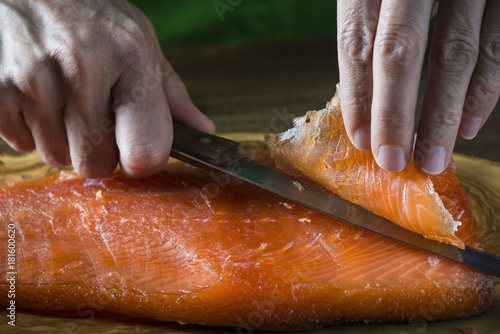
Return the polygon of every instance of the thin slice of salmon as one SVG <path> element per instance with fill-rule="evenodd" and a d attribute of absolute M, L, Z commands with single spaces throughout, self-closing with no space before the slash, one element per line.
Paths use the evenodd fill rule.
<path fill-rule="evenodd" d="M 17 308 L 49 310 L 76 310 L 75 317 L 91 308 L 140 317 L 194 324 L 282 330 L 317 328 L 325 325 L 361 321 L 369 322 L 456 319 L 484 312 L 494 305 L 493 279 L 487 275 L 352 226 L 245 183 L 215 178 L 205 171 L 173 161 L 159 175 L 143 180 L 131 180 L 119 174 L 99 179 L 84 179 L 69 171 L 39 180 L 1 186 L 0 191 L 0 260 L 0 304 L 5 305 L 14 300 Z M 450 168 L 441 176 L 432 178 L 435 190 L 454 219 L 463 222 L 456 237 L 470 245 L 477 245 L 476 228 L 471 216 L 470 207 Z M 11 223 L 15 233 L 15 298 L 7 297 L 12 283 L 6 253 L 12 235 L 6 231 Z"/>
<path fill-rule="evenodd" d="M 277 161 L 279 167 L 291 173 L 305 175 L 338 195 L 392 221 L 400 226 L 434 240 L 450 243 L 463 248 L 465 243 L 456 234 L 462 223 L 459 217 L 455 218 L 446 210 L 442 199 L 436 191 L 432 178 L 418 171 L 412 161 L 404 170 L 398 173 L 387 172 L 377 165 L 371 152 L 360 151 L 351 144 L 344 127 L 340 107 L 338 90 L 325 109 L 307 112 L 305 116 L 295 119 L 293 128 L 276 136 L 270 136 L 267 141 L 272 154 Z"/>

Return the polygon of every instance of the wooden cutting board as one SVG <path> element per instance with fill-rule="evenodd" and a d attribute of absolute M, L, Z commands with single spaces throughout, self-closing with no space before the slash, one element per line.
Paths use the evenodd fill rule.
<path fill-rule="evenodd" d="M 0 311 L 0 333 L 65 333 L 69 334 L 84 333 L 139 333 L 143 334 L 158 333 L 200 334 L 217 333 L 250 333 L 251 331 L 244 328 L 231 329 L 184 325 L 173 323 L 165 323 L 143 319 L 133 319 L 118 315 L 109 314 L 96 305 L 95 309 L 88 309 L 70 312 L 56 312 L 48 313 L 16 310 L 16 327 L 8 326 L 5 308 Z M 454 158 L 458 178 L 472 205 L 474 217 L 478 225 L 481 243 L 487 251 L 500 256 L 500 163 L 463 155 L 454 154 Z M 492 310 L 481 315 L 465 319 L 430 323 L 422 322 L 396 324 L 392 323 L 378 324 L 361 324 L 329 327 L 312 331 L 301 331 L 300 333 L 320 334 L 324 333 L 397 334 L 439 334 L 500 333 L 500 305 L 497 304 Z M 57 172 L 59 169 L 45 165 L 36 152 L 18 155 L 0 154 L 0 184 L 38 178 Z M 228 134 L 230 138 L 243 142 L 247 147 L 260 148 L 264 147 L 262 134 L 248 133 Z M 495 278 L 496 299 L 500 301 L 500 280 Z"/>

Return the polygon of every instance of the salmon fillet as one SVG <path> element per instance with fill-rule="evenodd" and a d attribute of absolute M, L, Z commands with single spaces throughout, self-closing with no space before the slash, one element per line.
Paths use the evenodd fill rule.
<path fill-rule="evenodd" d="M 84 179 L 69 171 L 38 180 L 0 186 L 0 250 L 8 250 L 7 226 L 15 225 L 15 303 L 18 308 L 45 310 L 83 310 L 91 308 L 140 317 L 194 324 L 280 330 L 319 328 L 326 325 L 363 321 L 367 322 L 454 319 L 485 312 L 494 304 L 493 280 L 490 276 L 461 265 L 412 248 L 332 218 L 251 185 L 232 179 L 219 179 L 205 171 L 174 161 L 158 175 L 142 180 L 134 180 L 117 173 L 108 178 Z M 442 175 L 431 177 L 433 188 L 453 220 L 462 222 L 454 236 L 469 246 L 478 246 L 477 232 L 467 200 L 459 187 L 452 168 L 448 168 Z M 8 305 L 9 273 L 7 256 L 0 256 L 0 304 Z M 253 155 L 255 159 L 265 164 L 273 164 L 267 156 Z"/>
<path fill-rule="evenodd" d="M 462 223 L 459 218 L 454 218 L 444 206 L 442 197 L 436 191 L 432 178 L 418 171 L 414 165 L 412 160 L 404 170 L 398 173 L 387 172 L 378 166 L 371 152 L 359 151 L 350 141 L 344 128 L 341 112 L 338 90 L 324 110 L 310 111 L 302 117 L 294 119 L 294 128 L 275 136 L 270 136 L 267 141 L 272 154 L 281 169 L 293 174 L 302 174 L 322 185 L 341 197 L 357 204 L 407 229 L 432 239 L 453 244 L 464 249 L 464 241 L 455 234 Z"/>

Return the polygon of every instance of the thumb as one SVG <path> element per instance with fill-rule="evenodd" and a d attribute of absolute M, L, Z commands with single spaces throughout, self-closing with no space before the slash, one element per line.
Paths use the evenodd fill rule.
<path fill-rule="evenodd" d="M 166 59 L 164 57 L 161 65 L 163 84 L 163 88 L 170 110 L 173 119 L 183 124 L 211 134 L 215 133 L 215 124 L 193 104 L 184 84 L 181 79 Z"/>

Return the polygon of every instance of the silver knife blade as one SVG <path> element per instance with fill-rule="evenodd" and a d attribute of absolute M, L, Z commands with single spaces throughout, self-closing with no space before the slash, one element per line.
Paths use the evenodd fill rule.
<path fill-rule="evenodd" d="M 222 137 L 207 134 L 174 122 L 174 138 L 171 152 L 171 156 L 180 160 L 196 166 L 212 170 L 218 170 L 299 203 L 351 224 L 376 233 L 411 246 L 465 265 L 494 276 L 500 277 L 500 257 L 488 253 L 468 246 L 462 249 L 453 245 L 431 240 L 404 228 L 357 205 L 320 189 L 301 183 L 286 175 L 266 167 L 244 156 L 244 150 L 241 144 Z"/>

